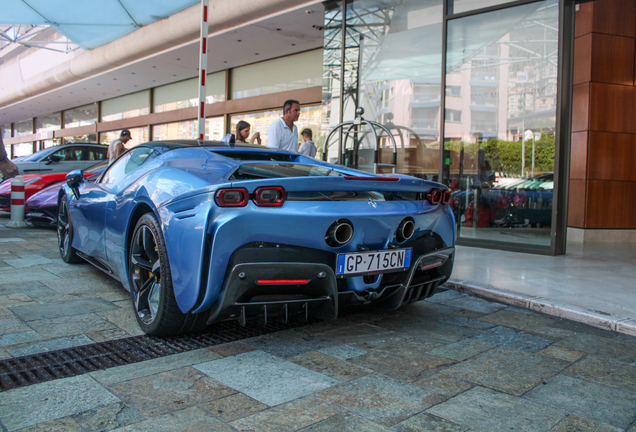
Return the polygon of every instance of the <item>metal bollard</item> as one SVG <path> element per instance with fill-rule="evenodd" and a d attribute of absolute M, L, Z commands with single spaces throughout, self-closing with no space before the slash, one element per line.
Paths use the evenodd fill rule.
<path fill-rule="evenodd" d="M 24 182 L 21 175 L 14 178 L 11 182 L 11 219 L 6 225 L 6 227 L 13 228 L 22 228 L 27 227 L 24 217 L 25 189 Z"/>

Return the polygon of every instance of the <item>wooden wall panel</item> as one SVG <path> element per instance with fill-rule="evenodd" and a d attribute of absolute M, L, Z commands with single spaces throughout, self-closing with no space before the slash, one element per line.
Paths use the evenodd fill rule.
<path fill-rule="evenodd" d="M 624 133 L 632 133 L 636 132 L 636 124 L 633 117 L 634 87 L 592 82 L 590 85 L 589 112 L 589 130 Z"/>
<path fill-rule="evenodd" d="M 573 69 L 573 85 L 590 82 L 592 75 L 592 34 L 588 34 L 581 37 L 576 38 L 574 46 L 574 63 L 575 67 Z"/>
<path fill-rule="evenodd" d="M 572 133 L 571 144 L 570 179 L 576 179 L 583 180 L 587 179 L 588 149 L 588 132 L 585 131 L 581 132 Z"/>
<path fill-rule="evenodd" d="M 636 37 L 636 2 L 633 0 L 600 0 L 592 3 L 593 10 L 592 25 L 592 32 L 613 35 L 631 37 Z"/>
<path fill-rule="evenodd" d="M 587 179 L 592 180 L 603 180 L 626 181 L 636 182 L 636 135 L 632 134 L 622 134 L 592 131 L 589 134 Z"/>
<path fill-rule="evenodd" d="M 590 38 L 592 44 L 590 61 L 591 69 L 591 81 L 624 85 L 629 86 L 633 86 L 634 80 L 634 59 L 635 39 L 633 38 L 600 34 L 593 34 L 582 38 Z M 580 49 L 585 50 L 585 43 L 582 41 Z"/>
<path fill-rule="evenodd" d="M 623 229 L 636 229 L 636 182 L 611 181 L 597 180 L 591 180 L 587 182 L 587 197 L 585 222 L 586 228 Z"/>
<path fill-rule="evenodd" d="M 586 198 L 586 180 L 570 180 L 568 202 L 568 227 L 585 228 Z"/>
<path fill-rule="evenodd" d="M 575 20 L 574 70 L 572 137 L 568 226 L 590 229 L 636 229 L 636 4 L 635 0 L 596 0 L 578 5 Z"/>
<path fill-rule="evenodd" d="M 578 5 L 578 9 L 575 14 L 575 38 L 588 34 L 592 32 L 593 5 L 594 4 L 589 2 Z"/>
<path fill-rule="evenodd" d="M 590 83 L 585 83 L 573 86 L 572 117 L 572 131 L 575 132 L 589 130 L 589 112 L 590 90 Z"/>

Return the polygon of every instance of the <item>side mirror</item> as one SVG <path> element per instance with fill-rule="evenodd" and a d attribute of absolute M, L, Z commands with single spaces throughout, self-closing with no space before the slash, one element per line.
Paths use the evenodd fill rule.
<path fill-rule="evenodd" d="M 74 170 L 66 175 L 67 184 L 71 189 L 74 193 L 78 200 L 80 196 L 79 189 L 79 185 L 84 182 L 84 175 L 83 170 Z"/>
<path fill-rule="evenodd" d="M 45 165 L 48 165 L 52 163 L 56 163 L 60 161 L 62 159 L 58 156 L 54 155 L 50 155 L 45 158 L 46 161 Z"/>
<path fill-rule="evenodd" d="M 225 145 L 230 147 L 234 147 L 235 143 L 235 138 L 234 134 L 230 133 L 229 133 L 225 135 L 221 140 Z"/>

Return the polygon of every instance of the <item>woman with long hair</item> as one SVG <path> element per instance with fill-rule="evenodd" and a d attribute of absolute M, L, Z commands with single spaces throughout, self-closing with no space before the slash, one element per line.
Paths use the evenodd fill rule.
<path fill-rule="evenodd" d="M 251 125 L 247 122 L 242 120 L 237 123 L 236 128 L 236 142 L 244 142 L 244 143 L 248 142 L 248 138 L 251 130 Z M 256 132 L 249 140 L 250 143 L 258 142 L 258 144 L 261 144 L 260 132 Z"/>

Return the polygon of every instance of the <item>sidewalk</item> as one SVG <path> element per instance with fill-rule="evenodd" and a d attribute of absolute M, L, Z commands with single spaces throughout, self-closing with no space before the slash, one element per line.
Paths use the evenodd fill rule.
<path fill-rule="evenodd" d="M 118 366 L 111 366 L 72 376 L 0 391 L 0 429 L 12 432 L 59 431 L 75 432 L 208 431 L 317 432 L 339 430 L 402 432 L 441 430 L 459 432 L 551 431 L 581 430 L 617 432 L 636 432 L 636 338 L 480 298 L 471 294 L 443 288 L 433 297 L 393 311 L 363 310 L 344 312 L 338 319 Z M 33 354 L 60 361 L 46 364 L 56 370 L 72 360 L 73 351 L 141 334 L 130 305 L 130 296 L 119 283 L 88 264 L 68 265 L 59 258 L 54 230 L 5 228 L 0 217 L 0 359 L 9 364 L 33 364 L 23 358 Z M 554 258 L 459 247 L 453 287 L 558 315 L 570 314 L 577 321 L 596 317 L 598 326 L 626 332 L 633 317 L 633 297 L 628 285 L 635 270 L 626 248 L 621 251 L 614 247 Z M 603 288 L 602 295 L 594 296 L 598 286 Z"/>
<path fill-rule="evenodd" d="M 567 255 L 554 257 L 458 246 L 452 278 L 445 286 L 492 300 L 583 323 L 608 330 L 636 336 L 636 245 L 632 243 L 594 243 L 583 245 L 568 245 Z"/>

